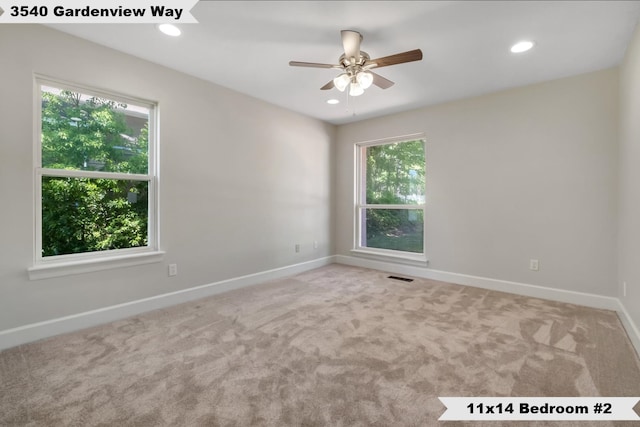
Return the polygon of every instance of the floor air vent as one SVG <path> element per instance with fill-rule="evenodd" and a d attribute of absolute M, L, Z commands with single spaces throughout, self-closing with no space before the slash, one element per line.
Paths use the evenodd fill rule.
<path fill-rule="evenodd" d="M 394 276 L 392 275 L 387 277 L 391 279 L 398 280 L 407 282 L 411 282 L 415 279 L 406 278 L 398 276 Z"/>

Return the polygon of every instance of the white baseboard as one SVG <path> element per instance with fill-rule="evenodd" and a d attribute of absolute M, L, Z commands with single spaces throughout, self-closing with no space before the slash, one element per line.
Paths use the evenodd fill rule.
<path fill-rule="evenodd" d="M 623 325 L 629 337 L 631 342 L 635 348 L 638 355 L 640 358 L 640 328 L 636 325 L 624 306 L 621 301 L 619 303 L 618 314 Z"/>
<path fill-rule="evenodd" d="M 576 304 L 600 309 L 617 310 L 620 302 L 617 298 L 545 287 L 515 282 L 441 271 L 427 268 L 404 265 L 355 257 L 338 255 L 335 262 L 349 265 L 375 269 L 401 274 L 481 288 L 532 297 Z"/>
<path fill-rule="evenodd" d="M 622 303 L 618 298 L 565 290 L 521 283 L 435 270 L 426 268 L 349 256 L 337 255 L 335 259 L 337 263 L 380 270 L 388 272 L 464 285 L 497 291 L 579 305 L 595 308 L 616 311 L 636 351 L 640 356 L 640 330 L 634 323 Z"/>
<path fill-rule="evenodd" d="M 6 330 L 0 332 L 0 350 L 61 334 L 75 331 L 136 315 L 232 290 L 263 283 L 272 280 L 297 274 L 334 263 L 349 265 L 386 271 L 393 273 L 443 281 L 486 289 L 551 300 L 616 311 L 636 350 L 640 356 L 640 328 L 635 324 L 619 299 L 611 297 L 557 289 L 521 283 L 441 271 L 426 268 L 348 256 L 337 255 L 230 279 L 95 310 Z"/>
<path fill-rule="evenodd" d="M 232 290 L 263 283 L 272 280 L 297 274 L 334 263 L 336 259 L 332 256 L 323 258 L 217 282 L 121 304 L 41 322 L 6 330 L 0 332 L 0 350 L 12 347 L 61 334 L 75 331 L 125 318 L 146 312 L 167 307 Z"/>

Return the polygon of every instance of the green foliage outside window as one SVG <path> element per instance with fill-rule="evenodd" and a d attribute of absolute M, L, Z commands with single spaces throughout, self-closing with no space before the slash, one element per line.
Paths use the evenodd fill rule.
<path fill-rule="evenodd" d="M 42 256 L 47 256 L 147 246 L 148 200 L 148 181 L 70 176 L 65 177 L 47 176 L 45 171 L 42 178 Z M 143 114 L 134 115 L 127 110 L 127 106 L 113 101 L 68 91 L 42 90 L 42 168 L 47 169 L 108 172 L 122 174 L 148 174 L 148 117 Z"/>
<path fill-rule="evenodd" d="M 366 148 L 366 203 L 370 205 L 416 205 L 425 203 L 425 160 L 424 141 L 416 140 L 400 143 L 370 146 Z M 368 208 L 366 212 L 366 246 L 370 247 L 423 253 L 423 209 L 390 209 Z"/>

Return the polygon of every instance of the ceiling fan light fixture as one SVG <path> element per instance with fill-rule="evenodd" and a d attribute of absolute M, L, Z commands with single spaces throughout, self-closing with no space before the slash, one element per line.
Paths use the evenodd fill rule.
<path fill-rule="evenodd" d="M 364 92 L 364 90 L 361 85 L 357 82 L 352 82 L 350 86 L 350 88 L 349 95 L 354 97 L 362 95 Z"/>
<path fill-rule="evenodd" d="M 356 76 L 357 83 L 359 84 L 362 89 L 366 89 L 370 87 L 373 82 L 373 76 L 370 72 L 364 71 L 360 71 Z"/>
<path fill-rule="evenodd" d="M 339 58 L 336 64 L 293 61 L 289 61 L 289 66 L 331 69 L 340 69 L 342 73 L 319 88 L 324 91 L 335 88 L 343 92 L 349 87 L 347 99 L 351 96 L 361 96 L 370 85 L 375 85 L 382 89 L 387 89 L 394 85 L 393 81 L 388 79 L 368 70 L 370 69 L 423 60 L 422 50 L 417 49 L 377 58 L 371 59 L 368 53 L 359 49 L 363 38 L 359 32 L 351 30 L 342 30 L 341 35 L 344 52 Z"/>
<path fill-rule="evenodd" d="M 344 73 L 334 78 L 333 83 L 334 81 L 334 85 L 339 91 L 343 92 L 346 89 L 349 84 L 351 80 L 348 74 Z"/>

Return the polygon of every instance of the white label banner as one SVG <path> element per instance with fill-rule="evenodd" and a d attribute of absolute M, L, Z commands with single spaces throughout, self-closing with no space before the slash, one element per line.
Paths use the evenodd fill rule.
<path fill-rule="evenodd" d="M 198 23 L 190 11 L 198 0 L 53 0 L 0 0 L 0 23 L 27 23 L 50 24 L 77 23 L 115 24 L 124 23 L 148 24 L 171 23 Z"/>
<path fill-rule="evenodd" d="M 560 421 L 640 420 L 640 416 L 634 411 L 634 406 L 640 402 L 640 397 L 439 397 L 440 401 L 446 406 L 446 410 L 438 420 L 444 421 L 455 420 L 466 421 L 493 421 L 501 420 L 510 421 L 525 420 L 530 421 L 537 420 Z"/>

